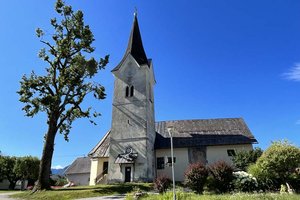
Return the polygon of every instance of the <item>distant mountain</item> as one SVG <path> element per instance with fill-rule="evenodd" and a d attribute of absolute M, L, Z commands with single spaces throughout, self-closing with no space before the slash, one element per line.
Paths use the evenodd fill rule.
<path fill-rule="evenodd" d="M 65 170 L 70 166 L 67 166 L 61 169 L 59 169 L 51 168 L 51 171 L 53 175 L 64 175 Z"/>

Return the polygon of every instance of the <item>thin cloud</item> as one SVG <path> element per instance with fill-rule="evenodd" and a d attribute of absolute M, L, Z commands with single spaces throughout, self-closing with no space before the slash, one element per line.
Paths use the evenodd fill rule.
<path fill-rule="evenodd" d="M 297 120 L 296 123 L 296 125 L 300 125 L 300 120 Z"/>
<path fill-rule="evenodd" d="M 300 81 L 300 63 L 296 63 L 289 71 L 290 72 L 283 73 L 284 78 L 288 79 L 289 80 L 296 81 Z"/>

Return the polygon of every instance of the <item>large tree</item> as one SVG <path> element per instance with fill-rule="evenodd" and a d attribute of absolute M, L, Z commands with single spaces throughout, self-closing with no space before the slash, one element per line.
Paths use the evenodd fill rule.
<path fill-rule="evenodd" d="M 92 93 L 96 99 L 105 99 L 105 94 L 104 87 L 97 83 L 91 81 L 98 71 L 104 68 L 108 62 L 108 55 L 98 61 L 93 58 L 85 58 L 88 54 L 93 52 L 95 48 L 91 46 L 94 38 L 89 26 L 84 24 L 83 11 L 73 11 L 72 6 L 66 5 L 62 0 L 57 0 L 55 7 L 58 17 L 51 19 L 51 24 L 54 29 L 53 34 L 49 35 L 44 34 L 43 30 L 38 28 L 36 32 L 41 42 L 46 46 L 39 53 L 39 57 L 47 63 L 46 71 L 46 75 L 40 76 L 32 72 L 30 76 L 23 76 L 21 82 L 21 87 L 18 92 L 20 96 L 20 101 L 26 104 L 23 108 L 27 116 L 32 117 L 41 112 L 47 113 L 47 124 L 48 128 L 44 138 L 44 144 L 40 166 L 38 181 L 36 185 L 35 190 L 50 188 L 49 175 L 50 177 L 51 164 L 54 148 L 54 143 L 57 131 L 64 135 L 65 140 L 68 140 L 68 135 L 75 119 L 80 118 L 89 118 L 92 123 L 94 123 L 92 118 L 100 115 L 95 111 L 92 112 L 91 107 L 85 108 L 81 105 L 88 93 Z"/>

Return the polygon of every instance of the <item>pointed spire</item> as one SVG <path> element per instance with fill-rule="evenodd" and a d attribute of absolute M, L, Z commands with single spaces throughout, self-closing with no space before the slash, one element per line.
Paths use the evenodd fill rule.
<path fill-rule="evenodd" d="M 148 60 L 145 52 L 144 49 L 141 36 L 140 33 L 137 16 L 137 11 L 136 9 L 134 13 L 134 18 L 133 25 L 132 27 L 126 52 L 126 56 L 129 53 L 133 56 L 140 65 L 148 63 Z"/>
<path fill-rule="evenodd" d="M 134 19 L 130 35 L 127 48 L 125 54 L 122 59 L 121 61 L 111 72 L 116 71 L 120 68 L 122 64 L 125 60 L 128 54 L 131 54 L 137 62 L 139 65 L 148 64 L 148 60 L 145 52 L 144 49 L 140 32 L 138 23 L 137 14 L 137 10 L 135 7 L 134 18 Z"/>

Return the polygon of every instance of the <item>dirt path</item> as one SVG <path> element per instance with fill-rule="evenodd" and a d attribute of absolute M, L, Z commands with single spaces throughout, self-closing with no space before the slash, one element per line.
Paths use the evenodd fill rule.
<path fill-rule="evenodd" d="M 17 200 L 13 198 L 8 197 L 10 196 L 9 195 L 15 194 L 19 192 L 8 192 L 6 193 L 0 193 L 0 200 Z"/>

